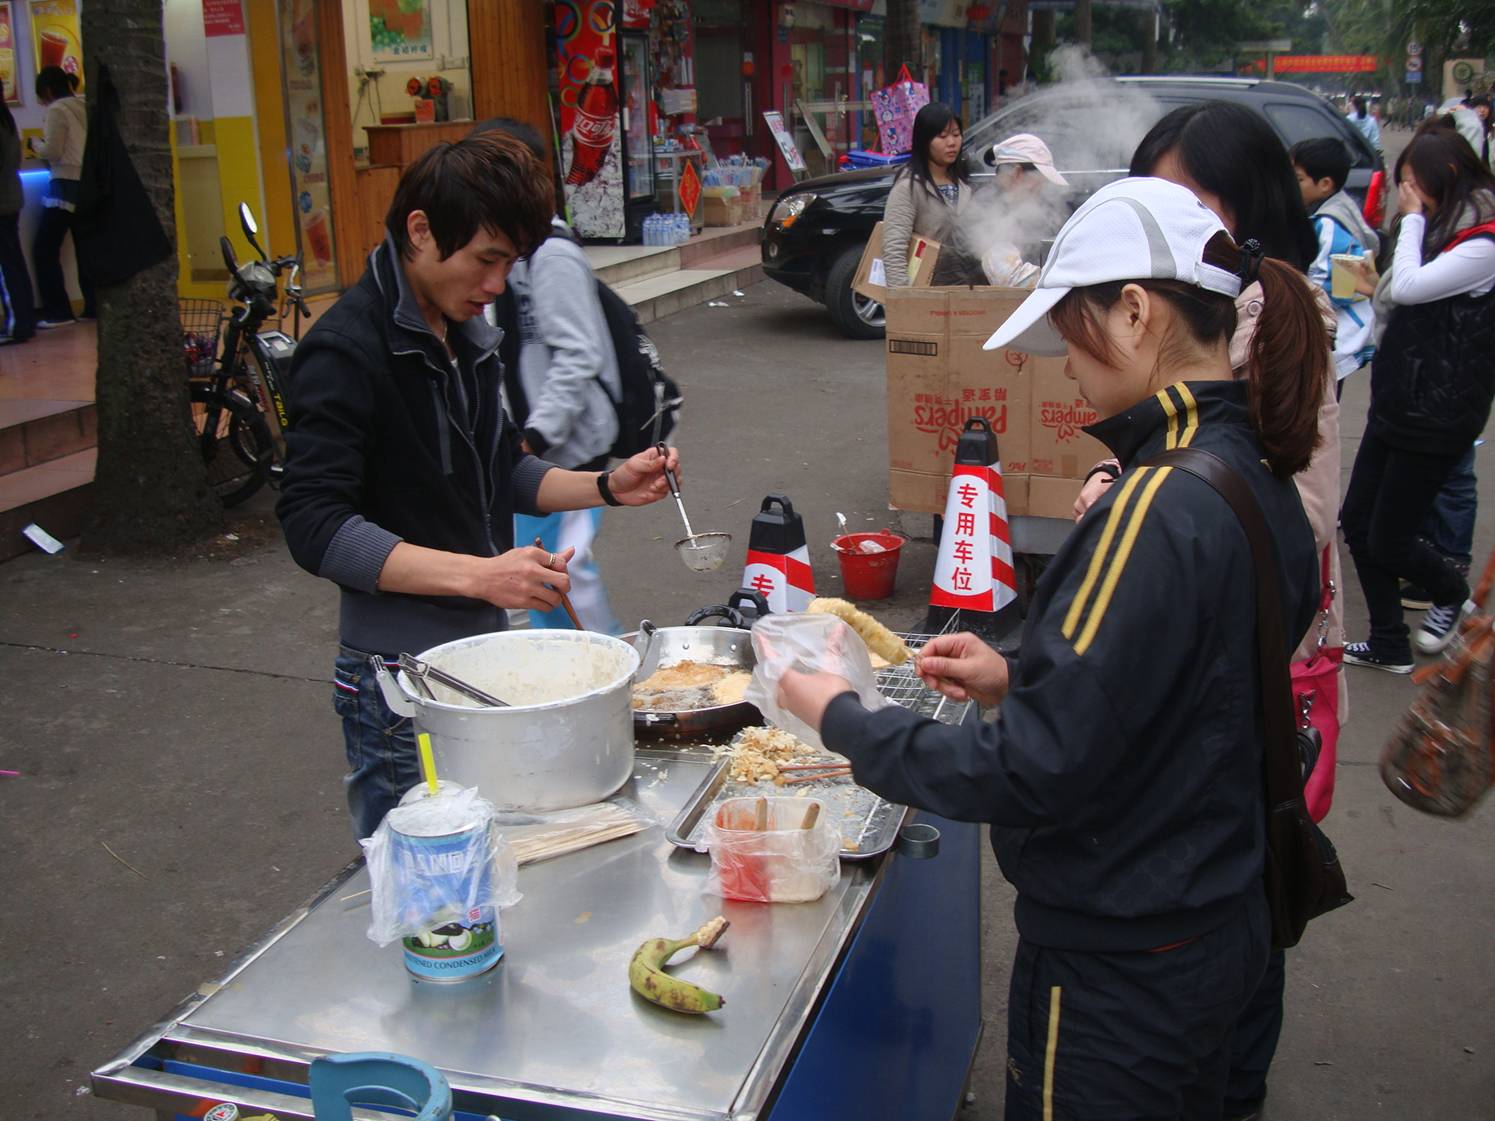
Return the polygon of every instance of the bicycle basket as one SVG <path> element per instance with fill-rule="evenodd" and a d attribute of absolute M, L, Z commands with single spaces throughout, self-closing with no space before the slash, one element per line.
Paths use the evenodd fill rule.
<path fill-rule="evenodd" d="M 179 305 L 184 359 L 189 377 L 206 377 L 212 374 L 217 358 L 221 329 L 224 318 L 223 306 L 219 300 L 195 298 L 179 298 Z"/>

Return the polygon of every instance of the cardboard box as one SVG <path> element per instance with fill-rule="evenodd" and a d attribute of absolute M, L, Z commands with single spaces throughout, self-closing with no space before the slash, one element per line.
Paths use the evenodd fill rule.
<path fill-rule="evenodd" d="M 703 221 L 706 226 L 721 227 L 738 226 L 750 220 L 745 200 L 740 193 L 730 197 L 705 195 L 702 199 Z"/>
<path fill-rule="evenodd" d="M 942 514 L 956 445 L 967 420 L 976 415 L 987 419 L 997 436 L 1009 514 L 1067 518 L 1085 473 L 1110 452 L 1079 429 L 1099 419 L 1064 373 L 1065 358 L 1040 358 L 1022 351 L 983 351 L 985 341 L 1025 298 L 1027 290 L 978 287 L 892 289 L 885 300 L 890 502 L 896 508 Z"/>
<path fill-rule="evenodd" d="M 872 231 L 852 284 L 853 290 L 869 299 L 885 302 L 888 291 L 884 277 L 882 256 L 883 222 L 878 222 Z M 940 243 L 916 235 L 910 242 L 908 257 L 909 288 L 928 287 L 931 283 L 940 249 Z"/>

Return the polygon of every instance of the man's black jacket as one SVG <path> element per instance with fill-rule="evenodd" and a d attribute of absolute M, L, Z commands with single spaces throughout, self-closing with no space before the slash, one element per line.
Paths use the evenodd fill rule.
<path fill-rule="evenodd" d="M 551 465 L 520 451 L 519 436 L 502 410 L 499 334 L 479 317 L 449 328 L 456 368 L 422 317 L 391 244 L 375 248 L 363 277 L 329 309 L 298 346 L 291 376 L 289 458 L 277 510 L 293 557 L 301 566 L 342 586 L 340 637 L 343 644 L 372 653 L 419 652 L 458 638 L 505 628 L 504 610 L 466 598 L 380 594 L 375 582 L 388 555 L 399 541 L 457 553 L 491 557 L 512 547 L 512 514 L 535 513 L 540 480 Z"/>

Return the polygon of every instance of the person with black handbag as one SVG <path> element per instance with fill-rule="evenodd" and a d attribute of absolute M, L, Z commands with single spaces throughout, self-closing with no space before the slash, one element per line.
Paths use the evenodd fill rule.
<path fill-rule="evenodd" d="M 1322 865 L 1299 845 L 1305 814 L 1276 812 L 1279 799 L 1302 809 L 1301 775 L 1288 698 L 1287 659 L 1318 605 L 1318 553 L 1292 479 L 1313 453 L 1329 361 L 1328 337 L 1308 283 L 1290 266 L 1233 241 L 1218 218 L 1182 185 L 1136 177 L 1104 186 L 1065 223 L 1032 294 L 988 342 L 988 348 L 1069 355 L 1068 371 L 1102 419 L 1087 430 L 1115 451 L 1124 471 L 1057 553 L 1034 596 L 1015 666 L 971 634 L 940 636 L 922 649 L 917 668 L 926 683 L 955 699 L 1002 705 L 994 722 L 950 727 L 893 706 L 868 712 L 844 680 L 828 673 L 786 673 L 779 701 L 851 761 L 856 782 L 887 798 L 955 819 L 990 822 L 998 861 L 1017 890 L 1018 943 L 1008 1009 L 1007 1119 L 1088 1118 L 1190 1121 L 1222 1117 L 1236 1021 L 1255 993 L 1273 947 L 1295 940 L 1305 916 L 1343 894 L 1304 885 Z M 1259 280 L 1267 296 L 1243 380 L 1235 380 L 1229 353 L 1239 290 Z M 1236 515 L 1243 493 L 1273 531 L 1264 538 Z M 1196 453 L 1185 465 L 1157 458 L 1182 451 Z M 1263 568 L 1274 579 L 1253 594 Z"/>

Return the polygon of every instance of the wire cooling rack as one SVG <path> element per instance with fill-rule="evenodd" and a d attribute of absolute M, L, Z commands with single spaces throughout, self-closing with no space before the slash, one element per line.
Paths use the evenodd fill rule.
<path fill-rule="evenodd" d="M 878 691 L 895 703 L 920 715 L 948 724 L 959 724 L 964 718 L 969 701 L 952 703 L 948 698 L 927 688 L 914 671 L 914 659 L 910 658 L 902 664 L 885 668 L 877 673 Z M 915 654 L 937 634 L 913 632 L 899 632 L 900 636 Z M 959 626 L 958 610 L 938 633 L 942 635 L 955 632 Z"/>

